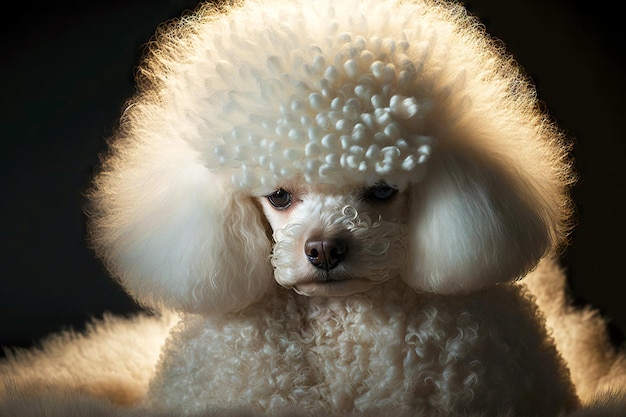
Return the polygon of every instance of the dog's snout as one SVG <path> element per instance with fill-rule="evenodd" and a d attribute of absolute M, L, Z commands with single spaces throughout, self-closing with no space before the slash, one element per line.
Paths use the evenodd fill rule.
<path fill-rule="evenodd" d="M 306 256 L 311 264 L 317 267 L 328 271 L 336 267 L 343 259 L 349 248 L 343 239 L 327 239 L 313 238 L 308 240 L 307 240 L 304 247 Z"/>

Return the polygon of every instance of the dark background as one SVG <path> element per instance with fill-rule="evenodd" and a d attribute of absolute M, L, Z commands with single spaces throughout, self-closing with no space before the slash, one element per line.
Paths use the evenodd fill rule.
<path fill-rule="evenodd" d="M 44 335 L 67 327 L 81 328 L 85 321 L 104 312 L 129 313 L 137 308 L 108 277 L 84 240 L 83 200 L 106 137 L 111 135 L 125 99 L 133 93 L 133 74 L 143 44 L 147 43 L 158 24 L 196 6 L 194 1 L 97 1 L 81 2 L 22 2 L 23 8 L 2 9 L 0 69 L 0 345 L 27 346 Z M 626 328 L 625 277 L 622 267 L 626 246 L 625 196 L 626 116 L 623 58 L 625 51 L 618 13 L 599 3 L 558 0 L 470 0 L 465 5 L 482 19 L 490 33 L 502 40 L 537 84 L 539 95 L 561 126 L 576 140 L 575 157 L 580 180 L 573 193 L 577 206 L 578 227 L 563 259 L 575 298 L 581 303 L 592 303 L 612 320 L 612 334 L 619 343 Z"/>

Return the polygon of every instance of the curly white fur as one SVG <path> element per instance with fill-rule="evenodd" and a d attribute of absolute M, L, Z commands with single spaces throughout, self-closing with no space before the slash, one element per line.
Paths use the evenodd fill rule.
<path fill-rule="evenodd" d="M 336 415 L 379 412 L 431 416 L 475 414 L 552 416 L 577 408 L 578 400 L 568 371 L 534 303 L 523 287 L 511 282 L 526 274 L 565 240 L 570 212 L 567 186 L 572 181 L 565 142 L 555 125 L 539 111 L 534 91 L 513 62 L 458 4 L 434 0 L 396 1 L 256 0 L 222 10 L 207 5 L 162 30 L 140 71 L 138 95 L 129 103 L 91 195 L 91 234 L 93 245 L 112 273 L 136 300 L 151 308 L 177 310 L 183 318 L 169 336 L 140 405 L 151 412 L 191 414 L 241 408 L 255 412 Z M 325 246 L 334 238 L 342 243 L 332 267 L 306 251 L 307 244 L 317 239 Z M 293 199 L 278 208 L 266 197 L 279 190 Z M 398 193 L 379 198 L 371 191 L 386 184 Z"/>
<path fill-rule="evenodd" d="M 567 376 L 531 302 L 521 294 L 518 287 L 510 285 L 463 296 L 418 295 L 399 281 L 389 281 L 364 294 L 338 298 L 304 298 L 282 289 L 276 296 L 235 315 L 186 318 L 173 333 L 166 345 L 156 378 L 152 381 L 148 398 L 152 407 L 170 409 L 183 414 L 214 408 L 238 408 L 262 410 L 272 414 L 291 408 L 313 415 L 338 415 L 376 410 L 410 412 L 416 416 L 456 415 L 466 412 L 501 414 L 511 411 L 516 415 L 556 416 L 559 411 L 572 409 L 577 403 Z"/>

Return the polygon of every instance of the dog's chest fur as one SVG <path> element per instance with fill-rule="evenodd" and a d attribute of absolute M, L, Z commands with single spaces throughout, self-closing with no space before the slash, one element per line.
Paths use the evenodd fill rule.
<path fill-rule="evenodd" d="M 281 289 L 258 306 L 228 317 L 186 317 L 167 343 L 148 397 L 158 405 L 185 411 L 239 406 L 265 410 L 296 409 L 319 413 L 344 413 L 354 410 L 382 409 L 403 411 L 419 409 L 418 415 L 435 415 L 468 410 L 491 410 L 503 412 L 511 408 L 521 413 L 531 410 L 537 415 L 553 413 L 560 408 L 570 408 L 576 401 L 564 368 L 542 326 L 535 309 L 515 285 L 504 285 L 470 295 L 441 297 L 418 294 L 401 283 L 385 283 L 365 294 L 346 298 L 306 298 Z M 546 392 L 539 404 L 528 399 L 540 397 L 529 392 Z"/>

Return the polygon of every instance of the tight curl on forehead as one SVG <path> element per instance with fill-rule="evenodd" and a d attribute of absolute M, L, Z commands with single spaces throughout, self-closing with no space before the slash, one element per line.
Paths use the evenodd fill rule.
<path fill-rule="evenodd" d="M 244 189 L 267 188 L 297 175 L 301 176 L 309 183 L 332 183 L 340 186 L 344 183 L 365 183 L 371 185 L 382 179 L 403 188 L 409 182 L 417 182 L 423 175 L 423 167 L 431 152 L 432 138 L 424 134 L 424 120 L 431 103 L 427 98 L 407 97 L 414 85 L 418 70 L 405 53 L 410 47 L 408 41 L 374 37 L 368 40 L 343 33 L 336 36 L 333 43 L 340 44 L 332 56 L 325 56 L 319 47 L 311 46 L 312 57 L 291 56 L 289 62 L 279 56 L 270 56 L 265 63 L 272 76 L 257 79 L 258 90 L 245 93 L 245 100 L 261 100 L 277 107 L 272 114 L 250 114 L 246 121 L 222 133 L 222 144 L 214 148 L 218 165 L 233 169 L 232 180 L 236 186 Z M 248 110 L 239 103 L 244 97 L 230 91 L 222 109 L 223 114 Z"/>
<path fill-rule="evenodd" d="M 271 190 L 281 183 L 298 177 L 310 184 L 372 185 L 382 180 L 401 189 L 423 180 L 429 160 L 461 113 L 459 103 L 464 102 L 467 65 L 460 67 L 451 61 L 454 71 L 440 65 L 450 52 L 440 44 L 448 37 L 455 38 L 448 43 L 461 43 L 453 25 L 432 23 L 442 17 L 419 4 L 407 6 L 407 13 L 392 14 L 385 4 L 372 4 L 373 13 L 364 14 L 361 3 L 318 4 L 303 2 L 297 5 L 272 3 L 272 13 L 251 13 L 249 4 L 215 20 L 204 22 L 211 30 L 198 31 L 192 55 L 177 68 L 163 67 L 184 86 L 191 80 L 198 88 L 189 90 L 184 113 L 176 103 L 182 99 L 167 83 L 159 96 L 167 108 L 172 104 L 188 128 L 172 133 L 200 152 L 200 158 L 210 171 L 232 183 L 237 189 L 257 195 Z"/>

